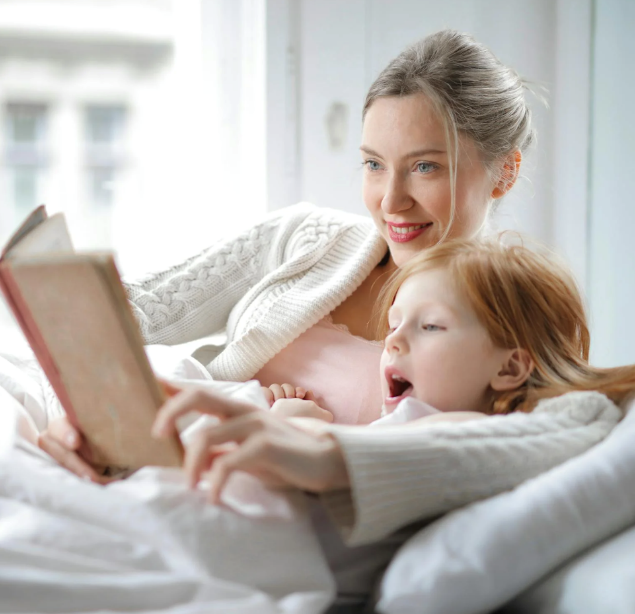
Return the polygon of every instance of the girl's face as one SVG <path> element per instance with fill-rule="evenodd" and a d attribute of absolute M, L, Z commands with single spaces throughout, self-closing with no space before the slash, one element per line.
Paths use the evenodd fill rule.
<path fill-rule="evenodd" d="M 386 413 L 392 412 L 400 401 L 409 396 L 431 405 L 441 411 L 487 411 L 487 393 L 491 383 L 503 367 L 510 351 L 495 347 L 486 330 L 471 309 L 457 292 L 450 274 L 444 269 L 435 269 L 415 274 L 406 280 L 399 290 L 389 313 L 390 332 L 386 339 L 381 361 L 381 381 Z"/>
<path fill-rule="evenodd" d="M 451 210 L 451 198 L 449 160 L 443 124 L 437 117 L 427 97 L 423 93 L 404 97 L 381 97 L 375 100 L 367 112 L 364 123 L 361 150 L 364 165 L 363 188 L 364 201 L 382 235 L 387 242 L 395 265 L 400 266 L 417 252 L 436 243 L 442 235 L 450 220 Z M 479 157 L 475 142 L 464 136 L 459 138 L 459 145 L 456 186 L 456 212 L 449 237 L 468 237 L 477 233 L 486 216 L 494 185 Z"/>

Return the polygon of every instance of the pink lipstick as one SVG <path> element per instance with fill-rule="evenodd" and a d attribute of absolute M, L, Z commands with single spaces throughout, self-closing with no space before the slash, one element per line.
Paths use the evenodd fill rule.
<path fill-rule="evenodd" d="M 432 223 L 421 224 L 403 223 L 396 223 L 386 222 L 388 230 L 389 237 L 393 242 L 402 243 L 408 242 L 414 240 L 422 234 L 429 228 L 432 226 Z"/>

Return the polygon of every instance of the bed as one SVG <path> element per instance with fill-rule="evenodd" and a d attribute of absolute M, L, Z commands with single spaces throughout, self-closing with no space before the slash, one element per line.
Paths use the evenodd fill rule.
<path fill-rule="evenodd" d="M 101 487 L 82 480 L 61 469 L 34 445 L 36 433 L 59 408 L 37 365 L 27 352 L 0 355 L 0 612 L 125 612 L 179 614 L 209 613 L 310 614 L 326 611 L 335 598 L 333 580 L 319 548 L 299 495 L 279 496 L 261 489 L 255 480 L 237 478 L 223 509 L 206 505 L 203 492 L 191 493 L 178 471 L 147 467 L 127 480 Z M 387 569 L 366 612 L 452 614 L 489 612 L 546 614 L 635 612 L 635 591 L 630 580 L 635 571 L 629 555 L 635 539 L 635 446 L 635 413 L 629 412 L 604 442 L 584 454 L 504 494 L 460 509 L 427 526 L 403 546 Z M 155 369 L 165 372 L 176 355 L 172 350 L 161 350 L 154 358 Z M 361 610 L 341 603 L 329 611 L 347 613 Z"/>

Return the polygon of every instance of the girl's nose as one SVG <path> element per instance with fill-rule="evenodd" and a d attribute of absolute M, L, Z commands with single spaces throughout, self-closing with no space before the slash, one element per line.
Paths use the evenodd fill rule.
<path fill-rule="evenodd" d="M 386 350 L 390 353 L 394 352 L 401 353 L 407 350 L 407 342 L 403 333 L 403 327 L 399 327 L 391 332 L 386 338 L 385 347 L 386 345 Z"/>
<path fill-rule="evenodd" d="M 385 214 L 394 214 L 409 209 L 412 205 L 412 199 L 407 190 L 407 178 L 398 173 L 393 173 L 387 183 L 385 192 L 382 199 L 381 207 Z"/>

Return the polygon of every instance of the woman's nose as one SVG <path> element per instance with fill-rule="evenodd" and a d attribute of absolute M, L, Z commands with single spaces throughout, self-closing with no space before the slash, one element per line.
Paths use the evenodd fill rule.
<path fill-rule="evenodd" d="M 385 214 L 394 214 L 409 209 L 412 205 L 413 201 L 408 192 L 407 185 L 407 178 L 403 177 L 397 173 L 393 173 L 387 183 L 385 192 L 382 199 L 381 207 Z"/>

